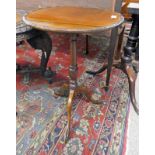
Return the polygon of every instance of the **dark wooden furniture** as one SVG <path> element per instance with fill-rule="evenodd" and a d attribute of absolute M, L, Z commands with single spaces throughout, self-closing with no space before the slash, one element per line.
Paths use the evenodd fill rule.
<path fill-rule="evenodd" d="M 126 74 L 128 78 L 129 84 L 129 89 L 131 101 L 134 108 L 137 114 L 139 114 L 139 110 L 137 106 L 135 95 L 135 87 L 136 75 L 135 71 L 133 67 L 132 60 L 132 53 L 134 52 L 139 53 L 139 41 L 138 43 L 139 37 L 139 6 L 137 2 L 135 5 L 128 5 L 133 7 L 129 7 L 129 11 L 132 15 L 132 19 L 133 19 L 132 25 L 128 38 L 126 45 L 124 48 L 124 54 L 121 59 L 122 60 L 114 61 L 113 63 L 113 56 L 112 54 L 110 58 L 109 56 L 110 65 L 114 65 L 113 66 L 123 70 Z M 109 65 L 105 64 L 97 71 L 96 72 L 92 71 L 87 71 L 87 73 L 94 75 L 98 74 L 104 71 L 104 70 L 109 68 Z M 108 88 L 108 84 L 109 80 L 107 83 L 107 86 Z M 137 55 L 139 55 L 138 53 Z"/>
<path fill-rule="evenodd" d="M 33 68 L 28 66 L 21 67 L 20 64 L 16 64 L 17 67 L 16 68 L 17 73 L 22 73 L 28 78 L 26 78 L 27 83 L 29 82 L 29 78 L 30 78 L 29 74 L 31 73 L 38 72 L 43 76 L 50 82 L 52 82 L 52 78 L 55 74 L 56 73 L 52 72 L 50 68 L 47 68 L 47 64 L 52 50 L 52 43 L 51 39 L 47 33 L 43 31 L 34 29 L 30 26 L 26 25 L 22 20 L 23 15 L 26 13 L 24 10 L 18 10 L 18 12 L 16 14 L 16 42 L 17 46 L 21 44 L 28 43 L 32 48 L 36 49 L 40 49 L 42 52 L 40 67 L 37 68 Z"/>
<path fill-rule="evenodd" d="M 139 114 L 139 110 L 137 106 L 135 95 L 135 88 L 136 74 L 132 64 L 132 53 L 136 53 L 135 56 L 136 56 L 135 59 L 139 60 L 139 3 L 129 3 L 128 7 L 128 11 L 131 15 L 132 13 L 132 21 L 133 19 L 132 25 L 127 42 L 125 47 L 124 48 L 124 56 L 122 58 L 122 63 L 123 61 L 125 65 L 123 66 L 126 66 L 126 71 L 129 81 L 130 92 L 131 100 L 133 104 L 133 106 L 136 112 Z"/>
<path fill-rule="evenodd" d="M 124 21 L 124 19 L 121 14 L 115 12 L 92 8 L 72 7 L 54 7 L 52 8 L 42 9 L 34 11 L 30 13 L 22 19 L 26 22 L 25 23 L 34 27 L 40 29 L 57 32 L 70 33 L 71 37 L 70 44 L 70 53 L 71 57 L 70 60 L 69 75 L 69 79 L 70 81 L 68 86 L 64 85 L 64 87 L 69 88 L 69 96 L 67 104 L 68 122 L 68 132 L 67 137 L 69 137 L 70 130 L 71 114 L 72 105 L 73 99 L 76 94 L 76 93 L 81 92 L 85 94 L 89 100 L 93 103 L 97 104 L 101 103 L 101 101 L 97 101 L 91 96 L 92 92 L 85 87 L 83 86 L 78 86 L 77 83 L 77 71 L 78 71 L 76 50 L 77 36 L 79 33 L 83 33 L 100 32 L 108 29 L 112 29 L 112 37 L 113 39 L 115 35 L 117 35 L 118 26 Z M 116 40 L 113 40 L 113 44 L 111 47 L 110 51 L 110 55 L 113 55 L 116 42 Z M 111 68 L 110 70 L 110 67 L 108 68 L 107 81 L 109 81 Z M 111 67 L 111 62 L 109 62 L 109 66 Z"/>

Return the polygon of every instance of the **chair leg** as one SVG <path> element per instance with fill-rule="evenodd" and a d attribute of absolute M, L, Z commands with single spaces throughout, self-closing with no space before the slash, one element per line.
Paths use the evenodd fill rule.
<path fill-rule="evenodd" d="M 116 46 L 117 39 L 118 35 L 117 36 L 118 32 L 118 27 L 117 27 L 113 29 L 111 33 L 110 46 L 109 54 L 108 59 L 107 73 L 106 78 L 106 85 L 105 90 L 108 91 L 110 79 L 111 69 L 112 71 L 113 59 Z"/>
<path fill-rule="evenodd" d="M 89 54 L 89 37 L 90 36 L 86 35 L 86 52 L 85 53 L 86 55 Z"/>
<path fill-rule="evenodd" d="M 42 50 L 42 53 L 40 65 L 40 69 L 41 73 L 49 83 L 52 83 L 53 78 L 52 78 L 56 73 L 52 71 L 50 67 L 47 68 L 47 66 L 50 56 L 52 49 L 52 41 L 50 37 L 47 33 L 43 31 L 35 30 L 34 32 L 37 34 L 39 34 L 34 37 L 35 38 L 30 38 L 28 41 L 29 43 L 33 48 Z"/>
<path fill-rule="evenodd" d="M 48 34 L 45 32 L 36 30 L 38 31 L 34 32 L 40 34 L 35 36 L 37 37 L 29 39 L 28 41 L 31 46 L 36 49 L 40 49 L 42 50 L 42 54 L 40 66 L 42 74 L 44 74 L 46 70 L 48 61 L 51 53 L 52 47 L 52 41 Z"/>

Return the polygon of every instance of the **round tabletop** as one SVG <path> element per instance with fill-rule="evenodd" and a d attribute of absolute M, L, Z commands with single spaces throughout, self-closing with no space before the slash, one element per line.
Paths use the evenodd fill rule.
<path fill-rule="evenodd" d="M 81 32 L 82 33 L 87 32 L 91 32 L 100 31 L 112 28 L 118 26 L 123 23 L 124 19 L 122 15 L 119 13 L 101 9 L 92 8 L 72 7 L 53 7 L 51 8 L 45 8 L 33 11 L 29 13 L 23 17 L 24 22 L 29 25 L 36 28 L 51 31 L 64 32 L 77 33 Z"/>

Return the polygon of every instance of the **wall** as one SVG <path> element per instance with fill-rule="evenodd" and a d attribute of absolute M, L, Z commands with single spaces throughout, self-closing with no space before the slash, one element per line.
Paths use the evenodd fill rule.
<path fill-rule="evenodd" d="M 19 9 L 31 9 L 29 10 L 41 7 L 59 6 L 80 6 L 85 7 L 102 8 L 112 8 L 114 2 L 113 1 L 115 0 L 16 0 L 16 5 L 17 3 L 16 8 Z"/>

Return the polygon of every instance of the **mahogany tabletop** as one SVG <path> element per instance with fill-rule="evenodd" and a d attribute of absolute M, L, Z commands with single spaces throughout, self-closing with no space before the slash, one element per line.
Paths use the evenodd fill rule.
<path fill-rule="evenodd" d="M 121 25 L 124 20 L 123 16 L 119 13 L 101 9 L 93 8 L 72 7 L 53 7 L 49 8 L 46 8 L 40 9 L 30 12 L 25 16 L 23 18 L 24 22 L 28 25 L 32 26 L 36 28 L 50 31 L 65 32 L 75 33 L 75 32 L 79 33 L 99 31 L 112 28 Z"/>

